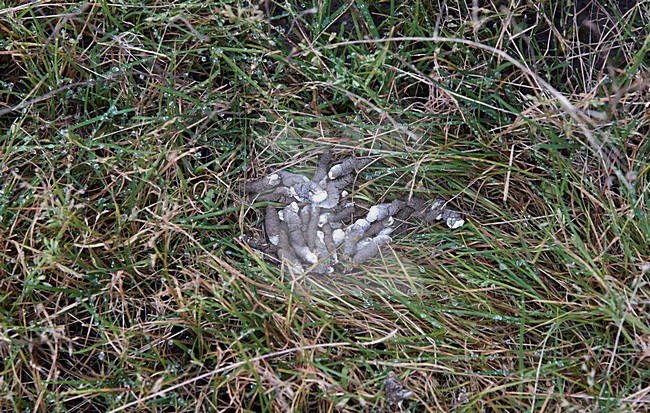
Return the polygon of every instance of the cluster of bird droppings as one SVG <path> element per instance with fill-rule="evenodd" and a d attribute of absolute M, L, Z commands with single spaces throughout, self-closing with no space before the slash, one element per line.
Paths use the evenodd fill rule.
<path fill-rule="evenodd" d="M 356 173 L 372 161 L 367 158 L 348 158 L 331 166 L 331 152 L 326 150 L 319 161 L 317 170 L 311 179 L 299 174 L 281 171 L 242 185 L 243 192 L 256 195 L 255 201 L 266 201 L 282 204 L 281 208 L 270 205 L 265 208 L 265 230 L 268 243 L 250 240 L 251 246 L 269 253 L 288 264 L 297 273 L 312 272 L 323 274 L 350 269 L 377 256 L 381 248 L 391 242 L 390 235 L 399 224 L 412 217 L 419 218 L 427 222 L 442 220 L 452 229 L 459 228 L 465 222 L 459 212 L 447 208 L 444 200 L 436 199 L 430 204 L 416 197 L 406 201 L 397 200 L 372 206 L 361 219 L 359 210 L 351 200 L 347 200 L 348 192 L 344 189 L 354 182 Z"/>

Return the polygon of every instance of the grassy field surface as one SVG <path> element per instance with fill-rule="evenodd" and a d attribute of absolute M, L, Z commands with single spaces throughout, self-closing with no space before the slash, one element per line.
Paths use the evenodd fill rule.
<path fill-rule="evenodd" d="M 650 3 L 646 1 L 270 0 L 259 2 L 229 0 L 166 2 L 36 2 L 0 1 L 0 412 L 638 412 L 650 410 L 650 139 Z M 351 197 L 360 208 L 413 195 L 426 199 L 445 197 L 468 221 L 455 231 L 442 224 L 415 224 L 355 277 L 372 277 L 382 288 L 351 288 L 348 294 L 311 283 L 241 242 L 240 236 L 263 237 L 264 204 L 238 192 L 238 185 L 280 169 L 309 174 L 327 147 L 336 158 L 371 156 L 373 163 L 359 173 Z M 398 278 L 412 286 L 411 291 L 390 287 Z M 391 388 L 402 386 L 408 398 L 391 397 Z"/>

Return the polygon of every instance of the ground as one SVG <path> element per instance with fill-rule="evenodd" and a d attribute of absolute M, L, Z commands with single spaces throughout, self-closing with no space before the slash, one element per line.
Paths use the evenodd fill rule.
<path fill-rule="evenodd" d="M 0 8 L 0 303 L 0 400 L 1 411 L 348 412 L 438 411 L 487 412 L 635 412 L 650 406 L 650 247 L 649 195 L 650 7 L 647 2 L 459 1 L 290 0 L 257 2 L 218 0 L 171 2 L 4 2 Z M 372 279 L 371 287 L 336 291 L 305 279 L 240 242 L 241 236 L 263 239 L 263 212 L 268 202 L 253 203 L 237 189 L 242 183 L 282 169 L 308 175 L 326 148 L 336 160 L 358 155 L 374 161 L 359 173 L 352 199 L 362 208 L 408 196 L 442 196 L 465 215 L 466 224 L 453 230 L 440 223 L 418 224 L 395 239 L 377 260 L 364 264 L 362 279 Z M 395 280 L 411 288 L 392 288 Z"/>

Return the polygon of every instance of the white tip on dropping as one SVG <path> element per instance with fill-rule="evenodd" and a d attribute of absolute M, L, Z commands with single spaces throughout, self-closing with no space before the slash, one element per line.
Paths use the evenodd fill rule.
<path fill-rule="evenodd" d="M 320 189 L 315 191 L 311 194 L 311 201 L 317 203 L 318 203 L 322 202 L 326 200 L 328 196 L 327 192 L 324 190 Z"/>
<path fill-rule="evenodd" d="M 311 264 L 314 264 L 318 262 L 318 256 L 313 252 L 306 247 L 303 247 L 297 251 L 301 257 Z"/>
<path fill-rule="evenodd" d="M 296 190 L 296 188 L 292 186 L 292 187 L 289 188 L 289 192 L 293 198 L 297 199 L 298 201 L 303 202 L 304 200 L 298 193 Z"/>
<path fill-rule="evenodd" d="M 362 249 L 373 241 L 373 239 L 371 238 L 367 238 L 358 242 L 356 249 L 357 247 L 357 250 L 361 250 Z"/>
<path fill-rule="evenodd" d="M 341 165 L 336 165 L 332 167 L 329 172 L 328 175 L 330 179 L 336 179 L 341 173 L 342 168 Z"/>
<path fill-rule="evenodd" d="M 328 224 L 329 217 L 329 213 L 323 213 L 325 214 L 321 214 L 320 213 L 318 226 L 322 228 L 327 222 Z"/>
<path fill-rule="evenodd" d="M 380 208 L 376 206 L 372 206 L 369 210 L 366 219 L 367 221 L 372 222 L 376 221 L 379 217 L 380 213 Z"/>
<path fill-rule="evenodd" d="M 370 222 L 367 220 L 362 218 L 355 221 L 354 225 L 353 223 L 353 227 L 355 226 L 364 231 L 368 229 L 370 226 Z"/>
<path fill-rule="evenodd" d="M 388 235 L 392 233 L 393 229 L 393 228 L 389 226 L 383 229 L 379 232 L 379 235 Z"/>
<path fill-rule="evenodd" d="M 432 204 L 430 209 L 433 210 L 439 209 L 443 209 L 445 205 L 446 202 L 444 200 L 438 199 L 432 203 Z"/>
<path fill-rule="evenodd" d="M 451 217 L 446 220 L 447 226 L 451 229 L 456 229 L 462 226 L 466 222 L 461 218 Z"/>
<path fill-rule="evenodd" d="M 339 228 L 340 229 L 335 229 L 332 234 L 332 237 L 334 242 L 337 246 L 342 244 L 345 239 L 345 231 Z"/>
<path fill-rule="evenodd" d="M 280 183 L 280 176 L 277 174 L 273 174 L 269 176 L 268 176 L 267 180 L 269 185 L 276 185 Z"/>
<path fill-rule="evenodd" d="M 273 235 L 275 236 L 270 236 L 269 239 L 270 243 L 277 246 L 279 243 L 279 236 L 277 235 Z"/>

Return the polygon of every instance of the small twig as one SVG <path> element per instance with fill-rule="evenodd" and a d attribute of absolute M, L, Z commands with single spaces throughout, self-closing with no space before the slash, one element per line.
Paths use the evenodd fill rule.
<path fill-rule="evenodd" d="M 514 155 L 514 151 L 516 144 L 517 143 L 513 143 L 511 148 L 508 166 L 508 168 L 505 181 L 504 188 L 503 202 L 506 203 L 507 201 L 510 183 L 511 173 Z"/>

